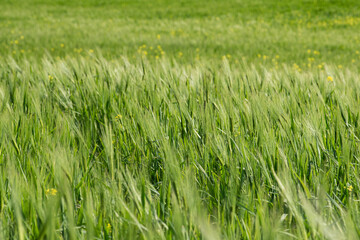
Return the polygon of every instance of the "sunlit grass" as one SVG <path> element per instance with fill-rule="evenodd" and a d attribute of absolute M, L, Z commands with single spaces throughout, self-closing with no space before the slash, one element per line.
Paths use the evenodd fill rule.
<path fill-rule="evenodd" d="M 144 62 L 132 65 L 126 58 L 112 63 L 102 58 L 57 60 L 45 58 L 39 63 L 19 62 L 9 59 L 1 64 L 0 75 L 7 80 L 1 82 L 1 222 L 12 227 L 2 228 L 3 238 L 37 238 L 41 236 L 48 238 L 81 238 L 87 236 L 126 238 L 225 238 L 274 237 L 283 238 L 290 236 L 340 239 L 357 236 L 358 216 L 357 192 L 359 188 L 357 170 L 359 153 L 358 126 L 359 115 L 358 74 L 326 65 L 326 72 L 299 72 L 289 66 L 276 71 L 261 70 L 245 64 L 231 65 L 225 60 L 221 65 L 209 67 L 206 62 L 193 66 L 170 64 L 168 60 L 160 60 L 158 65 Z"/>
<path fill-rule="evenodd" d="M 360 129 L 359 20 L 355 1 L 204 1 L 77 1 L 25 1 L 2 2 L 0 16 L 0 239 L 327 239 L 358 239 L 360 231 L 359 188 Z"/>

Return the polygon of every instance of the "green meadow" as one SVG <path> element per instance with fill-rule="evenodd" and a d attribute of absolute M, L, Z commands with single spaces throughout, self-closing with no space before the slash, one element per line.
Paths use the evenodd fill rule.
<path fill-rule="evenodd" d="M 163 0 L 77 0 L 0 0 L 0 239 L 210 239 L 360 239 L 360 233 L 360 3 L 356 0 L 226 0 L 167 1 Z"/>

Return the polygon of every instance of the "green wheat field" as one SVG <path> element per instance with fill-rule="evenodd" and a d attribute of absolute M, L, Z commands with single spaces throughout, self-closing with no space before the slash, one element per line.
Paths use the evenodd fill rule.
<path fill-rule="evenodd" d="M 360 239 L 360 2 L 356 0 L 180 0 L 0 0 L 0 239 L 155 239 L 200 239 L 209 240 L 236 239 Z"/>

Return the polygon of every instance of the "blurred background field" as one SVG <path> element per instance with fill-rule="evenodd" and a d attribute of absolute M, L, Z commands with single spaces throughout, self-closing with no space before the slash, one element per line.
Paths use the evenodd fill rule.
<path fill-rule="evenodd" d="M 97 1 L 93 0 L 73 1 L 0 0 L 0 239 L 276 239 L 360 239 L 360 169 L 360 64 L 360 3 L 351 0 L 227 1 Z"/>
<path fill-rule="evenodd" d="M 45 53 L 61 58 L 68 56 L 85 56 L 97 50 L 108 59 L 119 58 L 123 56 L 133 59 L 144 57 L 151 60 L 155 60 L 164 56 L 173 57 L 180 61 L 192 62 L 201 59 L 216 61 L 226 57 L 235 62 L 243 60 L 275 66 L 279 64 L 297 64 L 302 69 L 332 63 L 348 67 L 356 66 L 360 60 L 359 50 L 360 12 L 358 1 L 348 0 L 335 1 L 331 0 L 307 1 L 264 1 L 260 0 L 250 1 L 233 0 L 223 1 L 112 1 L 6 1 L 2 0 L 0 11 L 1 43 L 0 53 L 3 57 L 9 55 L 19 58 L 26 56 L 41 58 Z"/>

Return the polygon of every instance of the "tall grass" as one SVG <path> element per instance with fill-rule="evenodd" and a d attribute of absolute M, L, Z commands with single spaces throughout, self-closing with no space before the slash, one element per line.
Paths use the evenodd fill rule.
<path fill-rule="evenodd" d="M 203 61 L 188 66 L 164 59 L 154 64 L 146 61 L 130 62 L 126 59 L 111 62 L 99 56 L 91 58 L 69 58 L 59 61 L 46 56 L 40 61 L 6 59 L 0 62 L 0 239 L 276 239 L 354 239 L 359 238 L 359 123 L 359 75 L 356 70 L 340 69 L 330 65 L 323 70 L 299 71 L 285 65 L 276 71 L 244 63 L 230 63 L 226 60 L 219 64 Z M 327 81 L 329 75 L 334 81 Z"/>

